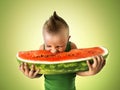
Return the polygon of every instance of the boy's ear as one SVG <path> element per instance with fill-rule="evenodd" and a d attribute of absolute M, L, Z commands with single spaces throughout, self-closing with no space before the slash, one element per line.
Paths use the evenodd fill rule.
<path fill-rule="evenodd" d="M 70 40 L 71 36 L 69 36 L 68 38 L 68 42 Z"/>

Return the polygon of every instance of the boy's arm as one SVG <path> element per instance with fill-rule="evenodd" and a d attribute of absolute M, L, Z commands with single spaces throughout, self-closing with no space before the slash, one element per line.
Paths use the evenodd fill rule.
<path fill-rule="evenodd" d="M 77 45 L 76 47 L 75 43 L 71 42 L 71 49 L 77 49 Z"/>
<path fill-rule="evenodd" d="M 27 63 L 22 63 L 19 67 L 20 71 L 25 75 L 30 78 L 37 78 L 42 76 L 42 74 L 39 74 L 40 69 L 39 71 L 39 69 L 36 70 L 34 65 L 32 65 L 31 69 L 29 68 Z M 44 49 L 44 45 L 41 45 L 39 49 L 42 50 Z"/>
<path fill-rule="evenodd" d="M 104 66 L 105 64 L 105 59 L 101 56 L 97 56 L 93 57 L 93 62 L 95 63 L 91 64 L 90 63 L 89 61 L 86 61 L 89 69 L 88 71 L 80 72 L 75 73 L 80 76 L 89 76 L 94 75 L 100 72 Z"/>
<path fill-rule="evenodd" d="M 44 50 L 44 44 L 42 44 L 39 49 L 42 50 Z"/>
<path fill-rule="evenodd" d="M 90 63 L 89 61 L 86 61 L 89 69 L 88 71 L 80 72 L 75 73 L 80 76 L 89 76 L 94 75 L 101 71 L 105 64 L 105 59 L 101 56 L 95 56 L 97 57 L 93 57 L 93 62 L 95 63 L 91 64 Z M 77 49 L 77 47 L 72 41 L 71 44 L 71 49 Z"/>
<path fill-rule="evenodd" d="M 36 70 L 34 65 L 30 66 L 32 67 L 30 69 L 27 63 L 22 63 L 19 67 L 20 71 L 26 76 L 30 78 L 37 78 L 42 76 L 42 74 L 38 74 L 40 70 L 38 69 Z"/>

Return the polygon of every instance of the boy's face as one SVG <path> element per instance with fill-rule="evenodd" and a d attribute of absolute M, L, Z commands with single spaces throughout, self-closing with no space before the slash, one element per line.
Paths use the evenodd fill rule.
<path fill-rule="evenodd" d="M 66 48 L 67 42 L 69 41 L 69 37 L 70 36 L 66 35 L 66 33 L 62 31 L 59 33 L 55 34 L 51 34 L 47 32 L 44 32 L 43 37 L 44 37 L 45 49 L 53 53 L 55 53 L 64 52 Z"/>

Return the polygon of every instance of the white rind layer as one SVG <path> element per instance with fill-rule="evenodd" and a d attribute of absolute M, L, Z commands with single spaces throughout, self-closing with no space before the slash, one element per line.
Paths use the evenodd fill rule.
<path fill-rule="evenodd" d="M 51 61 L 53 62 L 45 61 L 41 61 L 31 60 L 27 60 L 23 59 L 18 56 L 18 52 L 16 56 L 18 60 L 23 62 L 37 64 L 53 64 L 66 63 L 76 62 L 89 60 L 93 58 L 93 57 L 82 58 L 78 59 L 73 59 L 61 61 Z M 103 57 L 107 55 L 108 55 L 108 50 L 105 48 L 101 46 L 99 48 L 103 49 L 104 51 L 104 53 L 102 55 Z"/>

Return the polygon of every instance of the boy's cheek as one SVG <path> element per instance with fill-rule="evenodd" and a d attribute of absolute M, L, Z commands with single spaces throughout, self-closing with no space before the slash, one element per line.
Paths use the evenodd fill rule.
<path fill-rule="evenodd" d="M 45 50 L 50 51 L 51 49 L 47 47 L 45 47 Z"/>
<path fill-rule="evenodd" d="M 61 48 L 60 47 L 59 52 L 64 52 L 66 48 L 64 47 L 65 48 Z"/>
<path fill-rule="evenodd" d="M 64 47 L 56 49 L 57 52 L 64 52 L 66 48 L 67 47 Z M 46 47 L 45 46 L 45 50 L 52 52 L 52 48 Z"/>

